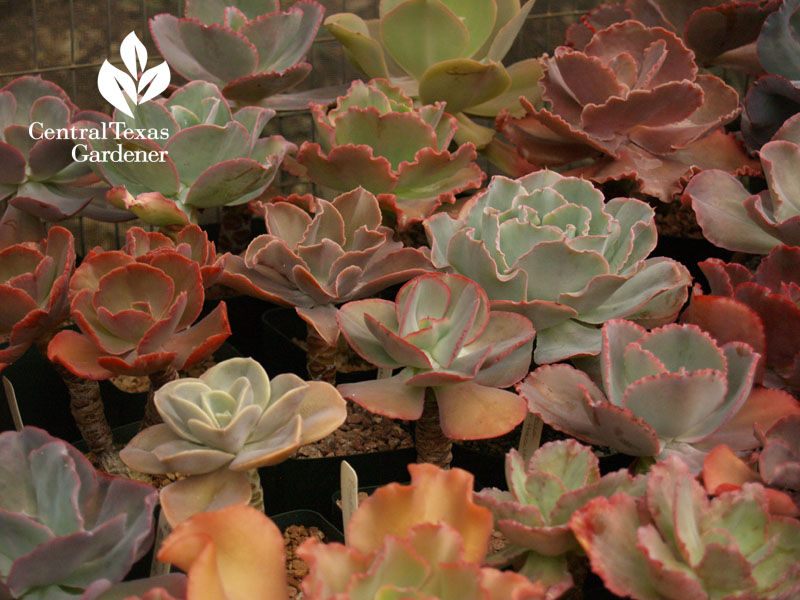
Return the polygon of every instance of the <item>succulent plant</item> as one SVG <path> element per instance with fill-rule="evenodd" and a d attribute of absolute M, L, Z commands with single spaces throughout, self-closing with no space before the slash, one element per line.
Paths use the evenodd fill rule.
<path fill-rule="evenodd" d="M 8 342 L 8 346 L 0 351 L 0 371 L 23 355 L 33 342 L 44 338 L 58 327 L 69 315 L 68 284 L 75 266 L 74 236 L 61 227 L 53 227 L 48 231 L 47 239 L 38 244 L 25 243 L 13 245 L 0 250 L 0 300 L 3 317 L 0 327 L 0 339 Z"/>
<path fill-rule="evenodd" d="M 682 189 L 682 185 L 698 170 L 716 168 L 736 173 L 758 173 L 758 164 L 746 156 L 733 137 L 719 130 L 739 114 L 738 94 L 717 76 L 699 74 L 691 52 L 678 37 L 662 28 L 649 28 L 635 21 L 624 21 L 597 32 L 582 51 L 559 46 L 552 57 L 544 56 L 545 75 L 541 81 L 544 99 L 549 101 L 550 108 L 537 110 L 528 100 L 520 99 L 528 112 L 523 118 L 513 118 L 503 112 L 498 116 L 497 128 L 516 145 L 521 157 L 536 167 L 583 163 L 568 172 L 602 182 L 632 178 L 642 192 L 666 202 Z"/>
<path fill-rule="evenodd" d="M 406 283 L 398 293 L 395 302 L 373 298 L 349 303 L 341 307 L 337 316 L 342 333 L 356 352 L 369 362 L 383 368 L 403 370 L 390 378 L 339 385 L 342 395 L 373 412 L 397 419 L 419 420 L 430 398 L 426 399 L 426 389 L 434 395 L 442 432 L 450 439 L 478 439 L 498 436 L 508 432 L 521 422 L 526 414 L 525 403 L 514 393 L 497 388 L 509 387 L 524 377 L 528 370 L 535 331 L 527 318 L 516 314 L 491 310 L 485 293 L 476 283 L 460 275 L 432 273 L 420 276 Z M 417 439 L 423 426 L 420 421 L 417 425 Z"/>
<path fill-rule="evenodd" d="M 756 46 L 759 61 L 768 74 L 761 77 L 749 88 L 745 98 L 741 125 L 743 137 L 751 150 L 758 150 L 774 136 L 786 120 L 800 112 L 800 86 L 796 83 L 800 78 L 800 60 L 796 57 L 800 47 L 797 40 L 800 29 L 796 23 L 800 0 L 786 0 L 781 2 L 768 2 L 774 11 L 766 18 L 760 31 Z"/>
<path fill-rule="evenodd" d="M 415 108 L 412 100 L 399 89 L 390 85 L 385 80 L 379 79 L 366 83 L 355 81 L 346 95 L 338 98 L 336 106 L 329 110 L 323 104 L 312 104 L 311 108 L 321 145 L 315 142 L 304 142 L 298 151 L 296 172 L 336 191 L 346 192 L 360 186 L 377 196 L 382 206 L 396 214 L 400 227 L 423 219 L 442 203 L 454 203 L 456 193 L 479 187 L 485 175 L 474 161 L 476 157 L 474 145 L 468 142 L 451 154 L 447 149 L 456 131 L 456 119 L 444 112 L 444 103 L 439 102 Z"/>
<path fill-rule="evenodd" d="M 101 220 L 118 221 L 132 218 L 130 214 L 107 205 L 103 197 L 107 189 L 86 162 L 76 162 L 73 157 L 74 140 L 61 138 L 45 139 L 45 130 L 68 130 L 73 126 L 80 128 L 108 120 L 107 116 L 91 111 L 79 111 L 65 91 L 57 85 L 38 76 L 24 76 L 15 79 L 0 90 L 0 162 L 3 166 L 0 176 L 0 200 L 8 200 L 11 206 L 45 220 L 56 221 L 65 219 L 82 211 L 85 216 Z"/>
<path fill-rule="evenodd" d="M 480 567 L 485 557 L 493 519 L 488 510 L 475 504 L 472 499 L 473 475 L 459 469 L 445 470 L 427 464 L 410 464 L 411 485 L 390 484 L 382 487 L 361 503 L 347 525 L 347 544 L 324 544 L 312 536 L 298 548 L 298 555 L 309 564 L 309 572 L 302 584 L 304 597 L 310 600 L 402 598 L 422 598 L 433 600 L 544 600 L 544 588 L 515 573 Z"/>
<path fill-rule="evenodd" d="M 567 27 L 566 44 L 582 50 L 596 32 L 613 24 L 633 19 L 651 27 L 661 27 L 682 38 L 687 47 L 694 52 L 696 61 L 706 67 L 727 67 L 758 74 L 761 70 L 756 49 L 758 37 L 765 19 L 778 8 L 781 0 L 764 0 L 757 2 L 742 0 L 626 0 L 621 3 L 610 3 L 602 4 L 581 17 L 580 21 Z"/>
<path fill-rule="evenodd" d="M 647 258 L 657 242 L 653 208 L 638 200 L 620 197 L 604 203 L 603 194 L 587 181 L 543 170 L 515 181 L 497 175 L 485 191 L 469 200 L 455 218 L 441 212 L 424 222 L 432 250 L 432 262 L 437 268 L 449 267 L 483 286 L 495 309 L 518 312 L 529 318 L 538 332 L 534 361 L 540 364 L 558 361 L 575 355 L 596 354 L 600 351 L 600 325 L 609 319 L 622 317 L 651 326 L 673 321 L 686 299 L 691 278 L 681 264 L 666 258 Z"/>
<path fill-rule="evenodd" d="M 682 461 L 674 456 L 662 463 L 653 466 L 649 475 L 646 495 L 640 500 L 619 493 L 609 498 L 596 498 L 572 517 L 570 527 L 590 558 L 592 570 L 602 578 L 607 588 L 615 594 L 641 600 L 682 600 L 688 598 L 700 600 L 789 599 L 800 593 L 800 564 L 796 561 L 800 548 L 800 524 L 797 520 L 770 516 L 763 487 L 753 483 L 709 501 L 701 485 Z"/>
<path fill-rule="evenodd" d="M 217 257 L 214 243 L 208 240 L 208 234 L 196 225 L 187 225 L 178 232 L 174 239 L 157 232 L 148 232 L 138 227 L 132 227 L 126 231 L 126 243 L 122 250 L 137 260 L 151 253 L 170 253 L 174 251 L 195 262 L 199 265 L 204 289 L 216 283 L 222 272 L 223 268 L 222 260 Z"/>
<path fill-rule="evenodd" d="M 747 343 L 762 355 L 756 382 L 764 380 L 769 387 L 787 387 L 793 390 L 800 390 L 800 309 L 797 304 L 800 297 L 800 249 L 777 245 L 763 259 L 754 274 L 741 265 L 711 258 L 698 264 L 710 284 L 710 295 L 694 293 L 689 306 L 681 316 L 682 322 L 693 323 L 707 331 L 721 343 L 735 340 Z"/>
<path fill-rule="evenodd" d="M 156 490 L 144 484 L 105 475 L 95 470 L 84 456 L 73 447 L 37 428 L 27 427 L 19 432 L 3 432 L 0 436 L 0 515 L 3 533 L 0 537 L 0 596 L 7 598 L 78 599 L 84 590 L 98 580 L 120 582 L 132 565 L 147 552 L 152 542 L 153 511 L 157 498 Z"/>
<path fill-rule="evenodd" d="M 682 199 L 684 203 L 692 206 L 704 235 L 711 243 L 729 250 L 761 254 L 767 254 L 772 248 L 781 243 L 791 246 L 800 246 L 800 196 L 795 190 L 800 149 L 800 115 L 796 115 L 785 122 L 773 139 L 762 147 L 759 154 L 767 181 L 768 189 L 755 194 L 750 193 L 737 179 L 724 171 L 712 170 L 696 175 L 688 185 Z"/>
<path fill-rule="evenodd" d="M 338 428 L 346 417 L 346 404 L 334 387 L 324 382 L 306 382 L 292 374 L 281 374 L 271 380 L 258 362 L 249 358 L 232 358 L 219 363 L 197 378 L 184 378 L 169 382 L 155 392 L 155 405 L 164 423 L 142 430 L 119 455 L 131 468 L 147 473 L 179 472 L 190 476 L 168 485 L 161 490 L 161 505 L 168 520 L 173 526 L 195 513 L 251 500 L 251 491 L 247 471 L 282 462 L 302 445 L 319 440 Z"/>
<path fill-rule="evenodd" d="M 115 110 L 114 119 L 132 131 L 145 125 L 158 136 L 124 138 L 115 136 L 112 128 L 104 138 L 87 140 L 92 164 L 113 187 L 107 194 L 108 201 L 115 206 L 129 210 L 145 222 L 162 227 L 176 227 L 196 222 L 199 211 L 206 208 L 244 204 L 262 194 L 276 174 L 284 154 L 292 145 L 279 136 L 260 137 L 264 127 L 274 115 L 274 111 L 250 106 L 232 113 L 228 103 L 214 84 L 201 81 L 193 81 L 178 89 L 166 100 L 145 102 L 136 106 L 132 117 Z M 159 160 L 139 162 L 117 162 L 113 153 L 124 146 L 126 151 L 156 154 Z"/>
<path fill-rule="evenodd" d="M 403 85 L 424 104 L 446 101 L 448 113 L 455 114 L 463 111 L 482 116 L 494 117 L 500 108 L 516 105 L 518 96 L 535 92 L 540 71 L 536 60 L 521 61 L 505 69 L 501 61 L 511 47 L 533 6 L 535 0 L 529 0 L 521 6 L 519 0 L 502 1 L 494 0 L 447 1 L 435 0 L 382 0 L 379 4 L 379 19 L 366 21 L 351 13 L 334 14 L 325 20 L 325 26 L 344 46 L 346 55 L 353 65 L 368 78 L 385 78 Z"/>
<path fill-rule="evenodd" d="M 672 454 L 679 454 L 698 472 L 705 454 L 719 443 L 726 443 L 738 451 L 755 448 L 759 443 L 753 433 L 754 423 L 767 428 L 782 414 L 800 412 L 800 403 L 784 393 L 763 388 L 751 389 L 759 355 L 744 343 L 732 341 L 721 346 L 697 326 L 673 324 L 649 331 L 633 323 L 614 319 L 603 326 L 603 348 L 600 358 L 603 391 L 583 372 L 564 364 L 539 366 L 516 389 L 528 402 L 528 408 L 551 426 L 588 443 L 609 446 L 632 456 L 650 456 L 662 459 Z"/>
<path fill-rule="evenodd" d="M 243 293 L 279 304 L 294 306 L 301 317 L 306 320 L 329 345 L 335 344 L 339 334 L 335 305 L 373 295 L 391 285 L 405 281 L 430 269 L 430 262 L 425 251 L 403 247 L 402 243 L 393 241 L 391 229 L 381 226 L 381 213 L 376 197 L 363 189 L 358 189 L 338 197 L 331 202 L 309 196 L 292 196 L 286 199 L 263 204 L 267 234 L 255 238 L 242 256 L 225 255 L 222 283 Z"/>
<path fill-rule="evenodd" d="M 81 331 L 63 330 L 55 336 L 48 347 L 48 357 L 76 375 L 90 379 L 107 379 L 117 374 L 148 375 L 170 368 L 181 369 L 196 363 L 216 350 L 230 334 L 225 303 L 221 302 L 212 312 L 196 323 L 203 307 L 204 295 L 200 264 L 183 255 L 181 248 L 171 249 L 165 247 L 135 258 L 124 251 L 104 251 L 97 247 L 89 253 L 75 272 L 70 282 L 71 315 Z"/>
<path fill-rule="evenodd" d="M 324 8 L 314 0 L 301 0 L 285 11 L 281 11 L 279 0 L 223 0 L 219 1 L 187 0 L 183 19 L 167 13 L 158 15 L 150 20 L 150 31 L 159 50 L 173 70 L 189 80 L 204 80 L 220 87 L 225 97 L 242 105 L 256 105 L 267 97 L 292 87 L 307 77 L 311 70 L 311 65 L 303 61 L 310 48 L 322 20 Z"/>
<path fill-rule="evenodd" d="M 527 463 L 514 448 L 506 456 L 505 470 L 508 492 L 489 487 L 476 494 L 476 502 L 490 509 L 495 519 L 495 526 L 510 544 L 502 552 L 503 563 L 524 555 L 525 561 L 519 572 L 533 581 L 541 581 L 550 586 L 549 591 L 557 598 L 574 584 L 568 568 L 567 555 L 580 548 L 567 524 L 573 513 L 595 497 L 608 497 L 619 491 L 638 496 L 644 492 L 645 479 L 641 476 L 634 479 L 624 469 L 601 477 L 598 459 L 590 448 L 581 445 L 574 440 L 563 440 L 546 444 L 537 450 Z"/>

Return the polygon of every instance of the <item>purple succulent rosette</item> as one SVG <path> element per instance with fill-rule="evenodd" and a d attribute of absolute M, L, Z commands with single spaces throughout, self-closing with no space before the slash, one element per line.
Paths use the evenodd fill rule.
<path fill-rule="evenodd" d="M 196 222 L 200 211 L 207 208 L 245 204 L 263 193 L 276 176 L 284 154 L 294 146 L 280 136 L 261 137 L 264 128 L 275 114 L 273 110 L 250 106 L 233 112 L 216 85 L 202 81 L 194 81 L 176 90 L 169 98 L 136 105 L 132 118 L 116 110 L 113 118 L 131 129 L 142 128 L 142 122 L 157 136 L 139 137 L 132 139 L 116 139 L 112 131 L 87 142 L 92 151 L 97 153 L 93 165 L 113 187 L 106 197 L 113 205 L 129 210 L 139 218 L 152 225 L 177 229 Z M 158 154 L 159 160 L 136 162 L 115 162 L 113 153 L 123 140 L 126 150 Z"/>
<path fill-rule="evenodd" d="M 153 511 L 158 499 L 156 490 L 145 484 L 107 475 L 95 470 L 87 459 L 73 447 L 37 428 L 27 427 L 19 432 L 3 432 L 0 436 L 0 528 L 4 532 L 0 538 L 0 596 L 4 598 L 79 598 L 87 588 L 105 587 L 121 581 L 133 564 L 148 551 L 153 539 Z"/>
<path fill-rule="evenodd" d="M 797 183 L 800 171 L 800 114 L 787 120 L 770 142 L 762 147 L 759 153 L 767 183 L 768 189 L 755 194 L 750 193 L 739 180 L 724 171 L 712 170 L 697 174 L 688 185 L 683 196 L 683 202 L 691 204 L 704 235 L 711 243 L 729 250 L 760 254 L 766 254 L 777 245 L 800 246 L 800 194 L 797 190 Z"/>
<path fill-rule="evenodd" d="M 9 206 L 43 220 L 56 221 L 68 218 L 82 211 L 85 216 L 106 221 L 118 221 L 132 219 L 131 214 L 107 205 L 104 196 L 108 188 L 91 169 L 88 162 L 76 162 L 73 157 L 75 142 L 71 139 L 45 139 L 44 130 L 67 130 L 74 125 L 80 127 L 107 121 L 109 117 L 95 112 L 78 110 L 65 91 L 55 84 L 35 76 L 23 76 L 12 81 L 0 90 L 0 200 L 8 200 Z"/>
<path fill-rule="evenodd" d="M 516 388 L 527 400 L 529 409 L 551 426 L 588 443 L 609 446 L 630 455 L 663 458 L 677 453 L 699 473 L 705 455 L 716 445 L 726 443 L 735 451 L 752 450 L 758 446 L 753 426 L 769 427 L 779 416 L 774 409 L 774 390 L 752 389 L 759 355 L 745 343 L 733 341 L 721 345 L 697 326 L 672 324 L 650 331 L 628 321 L 612 320 L 603 326 L 603 351 L 600 358 L 602 389 L 583 372 L 565 364 L 538 367 Z M 800 413 L 800 403 L 782 392 L 777 393 L 785 398 L 784 410 Z"/>
<path fill-rule="evenodd" d="M 633 179 L 642 192 L 666 202 L 672 200 L 692 175 L 701 170 L 715 168 L 735 173 L 759 173 L 758 163 L 748 158 L 732 135 L 723 133 L 721 127 L 738 116 L 740 112 L 738 94 L 718 77 L 698 73 L 693 54 L 677 36 L 662 28 L 650 28 L 635 21 L 624 21 L 597 32 L 581 51 L 562 46 L 550 57 L 544 56 L 545 74 L 540 84 L 550 108 L 537 109 L 525 99 L 520 99 L 528 114 L 514 119 L 506 111 L 498 116 L 497 127 L 516 147 L 521 157 L 536 167 L 566 165 L 580 161 L 589 162 L 568 171 L 600 183 L 612 180 Z"/>
<path fill-rule="evenodd" d="M 168 14 L 157 15 L 150 22 L 150 30 L 157 47 L 172 69 L 188 80 L 202 80 L 217 85 L 226 98 L 241 105 L 256 105 L 268 97 L 291 88 L 307 77 L 311 70 L 311 65 L 303 61 L 311 46 L 322 20 L 324 8 L 313 0 L 301 0 L 282 12 L 278 0 L 222 1 L 186 0 L 184 19 Z"/>

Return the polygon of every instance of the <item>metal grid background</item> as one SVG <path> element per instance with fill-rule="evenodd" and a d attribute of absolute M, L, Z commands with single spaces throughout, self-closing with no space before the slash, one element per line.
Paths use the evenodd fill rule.
<path fill-rule="evenodd" d="M 0 0 L 0 37 L 4 42 L 0 47 L 0 88 L 20 75 L 39 74 L 63 87 L 80 109 L 111 110 L 97 91 L 96 78 L 100 66 L 105 59 L 119 66 L 119 44 L 132 29 L 148 48 L 149 64 L 156 64 L 162 60 L 149 34 L 148 19 L 160 13 L 182 14 L 184 0 Z M 566 27 L 589 9 L 599 4 L 599 0 L 538 0 L 506 59 L 506 64 L 551 51 L 563 41 Z M 311 75 L 297 87 L 297 91 L 345 83 L 358 78 L 358 73 L 350 67 L 338 42 L 322 26 L 307 58 L 313 67 Z M 118 247 L 122 232 L 137 221 L 116 225 L 97 222 L 80 217 L 61 223 L 75 233 L 81 254 L 93 246 Z M 315 138 L 309 113 L 280 113 L 271 123 L 273 131 L 296 143 Z M 378 0 L 318 0 L 326 8 L 326 13 L 351 12 L 366 18 L 377 17 Z M 308 185 L 288 176 L 278 178 L 277 185 L 283 193 L 312 191 Z M 287 8 L 294 0 L 282 0 L 282 5 Z M 213 213 L 204 215 L 214 221 Z"/>

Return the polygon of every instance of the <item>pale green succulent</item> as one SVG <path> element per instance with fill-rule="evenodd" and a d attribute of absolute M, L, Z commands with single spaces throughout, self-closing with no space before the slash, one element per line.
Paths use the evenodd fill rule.
<path fill-rule="evenodd" d="M 546 444 L 537 450 L 527 463 L 517 451 L 512 449 L 506 456 L 506 479 L 509 491 L 488 488 L 475 495 L 476 502 L 490 509 L 495 519 L 495 526 L 510 543 L 499 555 L 489 562 L 504 563 L 524 555 L 526 561 L 520 571 L 532 580 L 544 582 L 556 596 L 573 585 L 567 562 L 568 554 L 580 548 L 569 527 L 568 522 L 573 513 L 595 497 L 608 497 L 618 492 L 639 496 L 645 492 L 645 476 L 634 478 L 624 469 L 601 477 L 598 459 L 589 447 L 583 446 L 574 440 L 563 440 Z"/>
<path fill-rule="evenodd" d="M 322 382 L 306 382 L 292 374 L 281 374 L 270 380 L 262 366 L 252 358 L 232 358 L 217 364 L 198 378 L 183 378 L 170 382 L 156 391 L 154 401 L 164 423 L 146 429 L 133 438 L 120 456 L 130 467 L 146 473 L 178 472 L 191 476 L 166 486 L 161 492 L 162 509 L 172 525 L 197 512 L 214 509 L 249 500 L 251 492 L 246 471 L 283 462 L 302 445 L 319 440 L 338 428 L 346 417 L 346 403 L 332 385 Z"/>
<path fill-rule="evenodd" d="M 366 21 L 351 13 L 340 13 L 328 17 L 323 24 L 345 48 L 345 54 L 354 66 L 369 78 L 386 78 L 403 87 L 425 105 L 440 101 L 447 102 L 447 111 L 452 114 L 464 112 L 476 115 L 494 117 L 504 108 L 521 109 L 517 99 L 521 96 L 539 97 L 538 82 L 542 72 L 537 59 L 523 60 L 506 68 L 501 62 L 511 47 L 533 6 L 535 0 L 528 0 L 522 7 L 519 0 L 380 0 L 378 19 Z M 461 114 L 460 121 L 469 125 L 461 131 L 474 130 L 477 126 Z M 468 138 L 481 147 L 489 139 Z"/>
<path fill-rule="evenodd" d="M 651 468 L 645 497 L 638 499 L 619 493 L 609 498 L 596 498 L 572 517 L 570 527 L 591 560 L 592 570 L 602 578 L 607 588 L 617 595 L 642 600 L 789 600 L 800 596 L 800 523 L 795 519 L 776 517 L 769 514 L 764 488 L 760 484 L 748 483 L 740 490 L 729 492 L 710 500 L 685 463 L 676 456 Z"/>
<path fill-rule="evenodd" d="M 653 208 L 639 200 L 621 197 L 605 202 L 602 193 L 585 180 L 542 170 L 516 180 L 496 176 L 484 192 L 468 201 L 456 218 L 440 212 L 424 222 L 432 250 L 432 263 L 439 268 L 448 267 L 482 285 L 495 309 L 521 313 L 531 320 L 538 333 L 534 361 L 539 364 L 555 362 L 574 356 L 599 354 L 601 347 L 600 325 L 611 318 L 625 318 L 649 327 L 674 321 L 686 298 L 691 278 L 686 267 L 669 258 L 647 258 L 656 246 L 657 238 Z"/>
<path fill-rule="evenodd" d="M 152 543 L 153 527 L 153 512 L 157 499 L 156 490 L 144 484 L 106 475 L 95 470 L 86 458 L 75 448 L 37 428 L 27 427 L 19 432 L 8 431 L 0 434 L 0 572 L 0 598 L 34 600 L 78 600 L 87 588 L 121 581 L 133 564 L 146 553 Z"/>

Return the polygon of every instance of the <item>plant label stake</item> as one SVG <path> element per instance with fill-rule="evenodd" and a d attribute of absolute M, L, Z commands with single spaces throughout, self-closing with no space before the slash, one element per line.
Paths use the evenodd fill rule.
<path fill-rule="evenodd" d="M 521 433 L 519 447 L 519 451 L 526 463 L 526 464 L 534 452 L 540 445 L 543 426 L 543 421 L 533 413 L 529 412 L 524 420 Z"/>
<path fill-rule="evenodd" d="M 156 530 L 153 548 L 153 556 L 151 564 L 150 573 L 151 577 L 169 574 L 171 568 L 170 563 L 164 563 L 157 560 L 157 555 L 164 540 L 171 533 L 171 528 L 166 520 L 163 510 L 160 510 Z"/>
<path fill-rule="evenodd" d="M 9 379 L 3 376 L 2 381 L 7 401 L 16 430 L 21 431 L 23 427 L 23 424 L 13 386 Z"/>
<path fill-rule="evenodd" d="M 345 531 L 346 538 L 346 526 L 352 515 L 358 507 L 358 477 L 356 472 L 348 462 L 343 460 L 340 469 L 340 479 L 342 506 L 343 527 Z"/>

